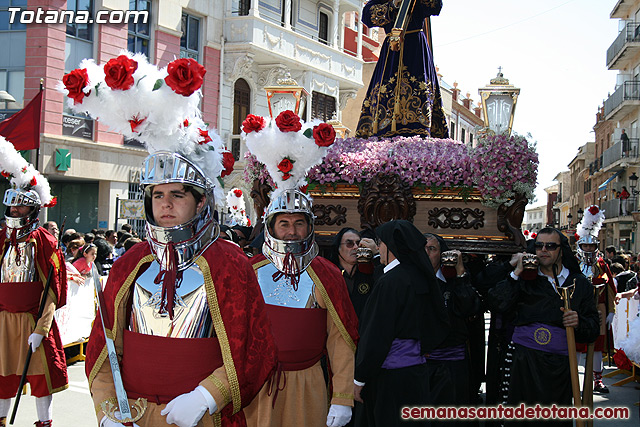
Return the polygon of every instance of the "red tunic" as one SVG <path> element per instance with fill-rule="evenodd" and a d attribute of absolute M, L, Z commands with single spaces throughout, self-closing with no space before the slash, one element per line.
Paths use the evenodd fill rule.
<path fill-rule="evenodd" d="M 35 242 L 35 253 L 36 273 L 34 282 L 18 283 L 0 283 L 0 398 L 5 399 L 16 395 L 20 377 L 23 371 L 28 347 L 27 339 L 31 333 L 36 332 L 46 335 L 41 345 L 33 355 L 27 377 L 33 396 L 42 397 L 68 388 L 68 381 L 64 351 L 57 326 L 53 316 L 54 310 L 65 305 L 67 289 L 66 270 L 62 253 L 57 247 L 57 240 L 47 231 L 41 227 L 31 232 L 27 239 Z M 49 301 L 39 322 L 35 324 L 45 284 L 52 265 L 54 269 L 47 297 Z M 0 264 L 11 242 L 4 237 L 0 243 Z M 0 235 L 6 237 L 6 228 L 1 228 Z M 16 331 L 16 325 L 21 325 Z"/>
<path fill-rule="evenodd" d="M 116 261 L 111 271 L 104 293 L 106 309 L 104 322 L 112 333 L 117 349 L 119 340 L 123 343 L 123 353 L 130 347 L 135 354 L 136 349 L 150 346 L 155 349 L 154 365 L 149 367 L 136 378 L 135 369 L 141 365 L 134 354 L 118 354 L 123 358 L 123 376 L 129 384 L 138 383 L 140 390 L 132 390 L 132 395 L 143 396 L 150 387 L 155 387 L 159 395 L 157 404 L 161 405 L 180 394 L 191 390 L 201 382 L 210 379 L 217 385 L 226 383 L 227 377 L 211 379 L 215 367 L 210 360 L 221 354 L 228 379 L 229 388 L 224 393 L 229 399 L 215 399 L 219 410 L 213 415 L 214 420 L 221 416 L 222 426 L 245 426 L 244 414 L 239 410 L 250 403 L 275 368 L 275 346 L 266 314 L 265 307 L 255 275 L 246 257 L 238 247 L 231 243 L 218 239 L 196 261 L 203 274 L 212 318 L 217 338 L 213 339 L 195 339 L 214 343 L 209 352 L 203 353 L 196 349 L 197 354 L 182 354 L 180 358 L 167 356 L 175 355 L 175 348 L 167 348 L 165 354 L 160 354 L 162 343 L 171 346 L 177 340 L 191 341 L 192 340 L 149 336 L 140 337 L 123 329 L 131 310 L 126 308 L 130 298 L 130 290 L 136 279 L 153 261 L 149 245 L 145 242 L 137 244 Z M 94 381 L 106 359 L 106 349 L 102 324 L 98 319 L 94 324 L 87 348 L 86 369 L 90 387 L 94 393 Z M 183 379 L 182 383 L 177 384 L 179 377 L 168 371 L 173 361 L 174 368 L 191 364 L 202 367 L 204 362 L 210 365 L 209 371 L 201 372 L 199 378 Z M 124 318 L 118 317 L 114 326 L 114 315 L 123 310 L 125 314 Z M 152 425 L 144 422 L 146 414 L 138 425 Z M 164 361 L 164 370 L 155 364 Z M 150 415 L 155 412 L 150 399 Z M 210 354 L 203 362 L 202 354 Z M 155 378 L 147 378 L 152 372 Z M 95 401 L 96 407 L 102 402 Z M 209 416 L 207 411 L 203 420 Z"/>

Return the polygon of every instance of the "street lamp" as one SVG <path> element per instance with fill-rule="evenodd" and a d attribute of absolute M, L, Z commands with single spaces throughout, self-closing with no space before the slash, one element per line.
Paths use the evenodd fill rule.
<path fill-rule="evenodd" d="M 6 91 L 2 90 L 0 90 L 0 101 L 4 102 L 5 106 L 5 111 L 7 108 L 7 103 L 10 102 L 16 102 L 15 98 Z"/>
<path fill-rule="evenodd" d="M 581 208 L 579 208 L 577 212 L 578 216 L 578 221 L 580 222 L 583 216 L 584 212 L 585 211 Z"/>
<path fill-rule="evenodd" d="M 285 77 L 277 80 L 277 84 L 273 86 L 269 86 L 264 88 L 266 92 L 268 101 L 269 111 L 271 118 L 277 117 L 282 111 L 290 110 L 299 116 L 304 112 L 307 99 L 309 93 L 292 78 L 288 72 Z"/>
<path fill-rule="evenodd" d="M 490 84 L 478 90 L 481 98 L 484 118 L 484 126 L 488 128 L 496 134 L 503 134 L 510 135 L 512 128 L 516 104 L 520 89 L 514 86 L 509 84 L 509 80 L 504 77 L 499 66 L 499 71 L 496 77 L 490 80 Z"/>
<path fill-rule="evenodd" d="M 570 229 L 572 225 L 572 221 L 573 215 L 571 213 L 568 213 L 567 217 L 568 221 L 568 226 Z"/>

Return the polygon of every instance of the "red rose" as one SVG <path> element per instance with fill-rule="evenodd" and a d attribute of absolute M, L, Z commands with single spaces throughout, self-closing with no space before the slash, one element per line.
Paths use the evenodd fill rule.
<path fill-rule="evenodd" d="M 189 126 L 189 122 L 188 119 L 185 119 L 183 122 L 183 127 L 185 127 L 185 128 Z"/>
<path fill-rule="evenodd" d="M 316 145 L 322 147 L 326 147 L 330 146 L 334 143 L 336 134 L 334 129 L 332 125 L 326 123 L 322 123 L 313 127 L 313 135 Z"/>
<path fill-rule="evenodd" d="M 198 142 L 200 145 L 205 144 L 213 140 L 212 139 L 208 134 L 208 130 L 198 129 L 200 134 L 200 136 L 204 137 L 204 141 L 200 141 Z"/>
<path fill-rule="evenodd" d="M 229 175 L 233 172 L 234 162 L 235 164 L 235 159 L 232 153 L 230 152 L 224 152 L 223 155 L 223 167 L 224 169 L 220 176 L 223 178 Z"/>
<path fill-rule="evenodd" d="M 251 226 L 251 221 L 248 217 L 247 220 L 247 226 Z"/>
<path fill-rule="evenodd" d="M 133 73 L 137 70 L 138 65 L 137 61 L 129 58 L 125 55 L 121 55 L 116 58 L 110 59 L 103 67 L 105 74 L 105 82 L 111 89 L 118 90 L 128 90 L 134 83 Z"/>
<path fill-rule="evenodd" d="M 202 85 L 206 69 L 196 61 L 190 58 L 182 58 L 173 61 L 167 65 L 168 76 L 164 79 L 167 85 L 176 93 L 185 96 L 189 96 L 199 89 Z"/>
<path fill-rule="evenodd" d="M 243 131 L 248 134 L 253 131 L 258 132 L 263 129 L 265 125 L 265 121 L 263 117 L 255 115 L 249 114 L 243 122 L 242 125 Z"/>
<path fill-rule="evenodd" d="M 237 189 L 233 190 L 234 195 L 239 198 L 242 197 L 243 194 L 241 190 L 240 189 Z"/>
<path fill-rule="evenodd" d="M 293 163 L 290 159 L 286 158 L 284 158 L 278 165 L 278 169 L 285 174 L 287 174 L 291 171 L 293 167 Z"/>
<path fill-rule="evenodd" d="M 81 104 L 83 99 L 86 95 L 82 90 L 88 85 L 88 75 L 86 69 L 75 69 L 69 73 L 64 76 L 62 81 L 66 88 L 69 92 L 67 96 L 74 100 L 74 105 Z"/>
<path fill-rule="evenodd" d="M 288 180 L 291 176 L 292 175 L 288 173 L 284 173 L 282 177 L 283 181 L 284 181 Z"/>
<path fill-rule="evenodd" d="M 10 178 L 12 176 L 11 173 L 8 172 L 3 170 L 1 173 L 2 176 L 6 178 Z"/>
<path fill-rule="evenodd" d="M 574 238 L 577 240 L 581 239 L 580 238 L 580 237 L 577 232 L 574 234 Z"/>
<path fill-rule="evenodd" d="M 302 125 L 299 117 L 295 113 L 290 110 L 286 110 L 279 114 L 275 120 L 276 124 L 281 132 L 297 132 L 301 129 Z"/>
<path fill-rule="evenodd" d="M 37 181 L 35 175 L 30 181 L 30 185 L 33 187 L 35 187 L 37 185 Z"/>
<path fill-rule="evenodd" d="M 308 184 L 301 187 L 299 187 L 299 189 L 301 192 L 306 194 L 307 193 L 308 185 Z"/>
<path fill-rule="evenodd" d="M 537 233 L 532 233 L 531 236 L 531 238 L 535 240 L 537 237 Z"/>
<path fill-rule="evenodd" d="M 236 206 L 232 206 L 232 210 L 236 210 L 239 208 Z"/>
<path fill-rule="evenodd" d="M 524 233 L 523 231 L 524 236 L 528 236 L 530 234 L 529 230 L 524 230 Z"/>
<path fill-rule="evenodd" d="M 588 210 L 593 215 L 595 215 L 599 213 L 599 209 L 596 205 L 592 205 Z"/>

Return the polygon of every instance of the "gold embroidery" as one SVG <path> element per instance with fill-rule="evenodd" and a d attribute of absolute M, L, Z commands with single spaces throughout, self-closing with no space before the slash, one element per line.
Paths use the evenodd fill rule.
<path fill-rule="evenodd" d="M 114 303 L 114 318 L 113 329 L 111 330 L 104 328 L 106 335 L 115 342 L 117 333 L 113 332 L 118 330 L 118 315 L 120 303 L 124 297 L 128 292 L 129 288 L 137 276 L 139 269 L 145 264 L 151 262 L 155 258 L 150 254 L 141 259 L 133 270 L 126 279 L 116 296 Z M 91 388 L 92 383 L 104 362 L 107 358 L 106 344 L 105 344 L 92 369 L 89 376 L 89 387 Z M 101 321 L 98 316 L 97 321 Z"/>
<path fill-rule="evenodd" d="M 351 349 L 355 354 L 356 346 L 349 333 L 348 333 L 333 304 L 329 297 L 327 292 L 319 278 L 311 266 L 310 265 L 307 269 L 308 274 L 315 284 L 322 297 L 325 302 L 328 311 L 341 334 Z"/>
<path fill-rule="evenodd" d="M 199 257 L 195 261 L 203 274 L 208 303 L 216 334 L 218 338 L 223 360 L 231 390 L 231 399 L 233 403 L 233 415 L 241 410 L 241 396 L 238 378 L 234 363 L 226 330 L 219 307 L 215 288 L 209 267 L 206 261 L 203 257 Z"/>
<path fill-rule="evenodd" d="M 332 397 L 336 398 L 353 399 L 354 399 L 354 395 L 352 394 L 344 393 L 340 393 L 334 392 L 332 396 Z"/>
<path fill-rule="evenodd" d="M 223 397 L 223 402 L 217 406 L 222 409 L 225 405 L 231 401 L 231 397 L 227 389 L 224 385 L 221 380 L 212 374 L 208 378 L 213 382 L 216 387 L 221 393 Z"/>
<path fill-rule="evenodd" d="M 221 413 L 219 412 L 213 414 L 214 427 L 220 427 L 222 426 L 221 419 Z"/>
<path fill-rule="evenodd" d="M 271 262 L 267 259 L 264 260 L 254 264 L 253 265 L 254 272 L 255 272 L 257 276 L 257 270 L 262 267 L 270 263 Z"/>
<path fill-rule="evenodd" d="M 379 26 L 383 26 L 392 22 L 389 15 L 389 4 L 383 4 L 381 5 L 374 5 L 369 9 L 371 14 L 371 21 L 374 25 Z"/>

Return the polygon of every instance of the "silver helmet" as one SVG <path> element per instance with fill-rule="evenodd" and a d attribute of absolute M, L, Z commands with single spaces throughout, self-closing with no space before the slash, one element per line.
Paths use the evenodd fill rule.
<path fill-rule="evenodd" d="M 3 202 L 6 207 L 5 212 L 5 217 L 7 228 L 7 237 L 10 238 L 13 231 L 16 230 L 16 239 L 19 239 L 27 235 L 32 231 L 38 228 L 39 224 L 38 216 L 41 208 L 41 200 L 39 194 L 33 189 L 14 188 L 6 189 Z M 27 206 L 31 207 L 31 211 L 27 215 L 20 217 L 11 217 L 10 212 L 12 206 Z"/>
<path fill-rule="evenodd" d="M 597 238 L 589 234 L 580 238 L 577 242 L 577 254 L 580 261 L 587 265 L 593 265 L 596 259 L 598 250 L 597 247 L 599 242 Z M 585 251 L 582 245 L 595 245 L 595 250 L 591 251 Z"/>
<path fill-rule="evenodd" d="M 314 216 L 312 210 L 312 201 L 303 193 L 294 189 L 284 191 L 272 200 L 267 208 L 263 218 L 264 222 L 264 242 L 262 250 L 265 257 L 271 261 L 278 270 L 288 276 L 296 276 L 304 271 L 318 254 L 318 247 L 315 241 L 314 230 Z M 310 226 L 310 232 L 306 237 L 300 240 L 283 240 L 276 238 L 273 234 L 273 228 L 276 217 L 280 214 L 294 214 L 300 213 L 305 215 Z"/>
<path fill-rule="evenodd" d="M 219 225 L 214 215 L 215 209 L 215 202 L 213 185 L 206 177 L 201 168 L 180 154 L 167 151 L 158 151 L 148 156 L 143 163 L 141 178 L 141 186 L 144 192 L 144 198 L 147 236 L 153 253 L 162 267 L 166 269 L 172 267 L 166 264 L 171 257 L 166 255 L 166 250 L 169 244 L 175 248 L 175 266 L 179 272 L 186 269 L 216 240 L 219 234 Z M 193 187 L 206 199 L 204 205 L 194 217 L 185 223 L 170 227 L 164 227 L 157 225 L 153 215 L 152 204 L 152 189 L 156 184 L 179 183 Z"/>

